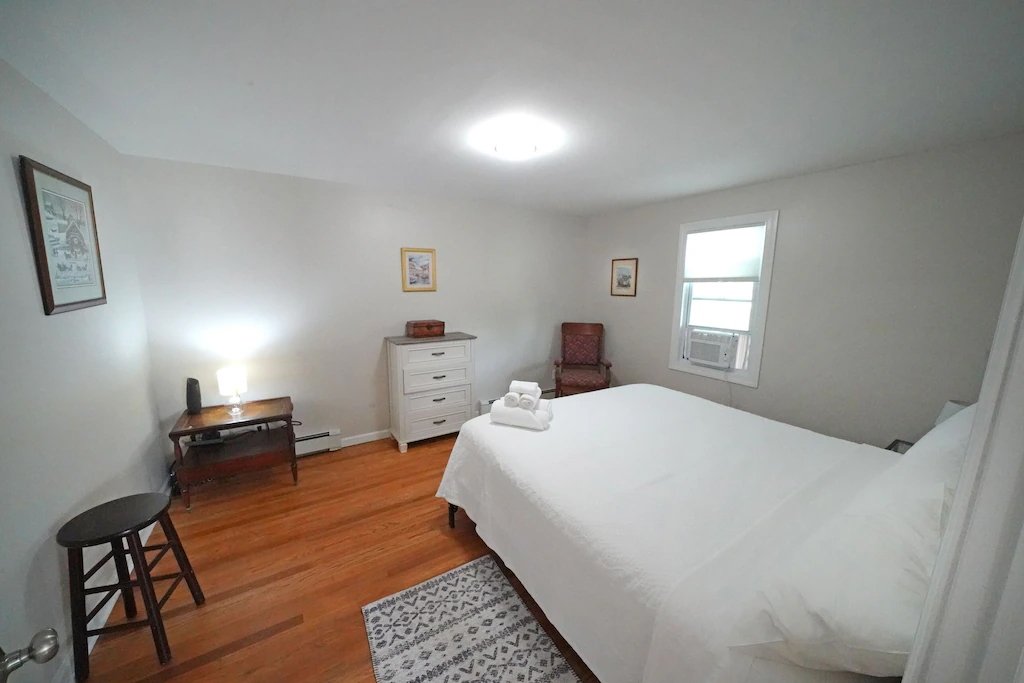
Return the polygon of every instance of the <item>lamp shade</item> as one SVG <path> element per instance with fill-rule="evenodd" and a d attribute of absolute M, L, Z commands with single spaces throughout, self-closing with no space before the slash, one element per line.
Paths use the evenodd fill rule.
<path fill-rule="evenodd" d="M 236 365 L 222 368 L 216 372 L 217 377 L 219 392 L 222 396 L 230 397 L 247 392 L 247 373 L 243 366 Z"/>

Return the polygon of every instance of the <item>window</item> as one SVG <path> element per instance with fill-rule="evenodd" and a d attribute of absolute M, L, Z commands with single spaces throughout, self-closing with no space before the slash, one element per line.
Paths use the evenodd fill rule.
<path fill-rule="evenodd" d="M 682 224 L 680 232 L 670 368 L 753 387 L 757 387 L 763 341 L 778 211 L 754 214 Z"/>

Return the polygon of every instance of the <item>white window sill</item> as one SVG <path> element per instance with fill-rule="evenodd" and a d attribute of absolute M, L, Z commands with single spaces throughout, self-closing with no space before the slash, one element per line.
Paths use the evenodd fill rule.
<path fill-rule="evenodd" d="M 669 364 L 670 369 L 750 387 L 757 388 L 758 384 L 758 374 L 751 370 L 725 370 L 698 365 L 682 359 L 673 359 Z"/>

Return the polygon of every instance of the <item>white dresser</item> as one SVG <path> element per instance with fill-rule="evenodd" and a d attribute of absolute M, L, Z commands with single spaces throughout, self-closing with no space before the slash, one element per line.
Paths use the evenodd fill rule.
<path fill-rule="evenodd" d="M 455 432 L 473 416 L 473 390 L 474 370 L 473 341 L 477 337 L 465 333 L 454 332 L 442 336 L 416 338 L 403 336 L 387 337 L 391 427 L 391 432 L 398 443 L 401 452 L 406 452 L 410 442 Z"/>

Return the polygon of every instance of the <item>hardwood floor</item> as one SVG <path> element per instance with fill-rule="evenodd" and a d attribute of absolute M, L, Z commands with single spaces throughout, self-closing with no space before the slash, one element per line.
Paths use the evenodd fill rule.
<path fill-rule="evenodd" d="M 289 468 L 284 467 L 199 486 L 194 491 L 192 512 L 185 511 L 179 498 L 172 503 L 171 515 L 206 595 L 206 605 L 196 608 L 181 585 L 162 611 L 173 658 L 165 667 L 158 663 L 148 628 L 102 636 L 91 656 L 92 681 L 237 681 L 374 681 L 360 607 L 458 566 L 489 552 L 462 511 L 455 530 L 448 529 L 445 501 L 433 497 L 455 438 L 448 437 L 410 446 L 408 454 L 399 454 L 393 440 L 382 440 L 300 460 L 298 486 L 292 486 Z M 519 583 L 510 577 L 536 616 L 540 619 L 585 683 L 598 681 L 550 625 Z M 125 619 L 119 602 L 108 624 Z M 156 572 L 173 569 L 173 560 L 163 559 Z M 150 543 L 161 537 L 158 529 Z"/>

